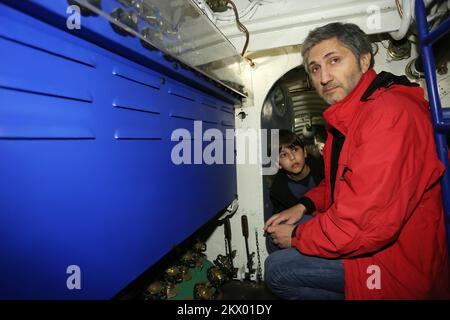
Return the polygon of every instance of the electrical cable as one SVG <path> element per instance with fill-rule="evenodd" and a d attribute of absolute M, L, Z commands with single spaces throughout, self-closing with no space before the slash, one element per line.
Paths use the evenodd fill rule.
<path fill-rule="evenodd" d="M 250 37 L 248 29 L 240 22 L 239 17 L 238 11 L 236 6 L 233 1 L 229 0 L 225 0 L 227 3 L 231 5 L 235 15 L 236 21 L 236 23 L 238 27 L 241 32 L 245 33 L 246 37 L 246 40 L 244 46 L 240 55 L 244 57 L 244 55 L 247 50 L 247 49 L 249 42 L 249 37 Z M 248 61 L 249 59 L 251 63 L 251 61 L 249 58 Z"/>
<path fill-rule="evenodd" d="M 402 19 L 403 16 L 403 12 L 400 2 L 400 0 L 395 0 L 395 1 L 397 8 L 399 14 Z"/>

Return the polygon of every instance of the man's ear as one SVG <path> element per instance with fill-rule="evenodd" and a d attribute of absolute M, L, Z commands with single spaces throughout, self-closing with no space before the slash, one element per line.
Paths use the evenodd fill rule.
<path fill-rule="evenodd" d="M 363 73 L 367 72 L 370 67 L 371 57 L 371 53 L 365 53 L 360 56 L 360 66 Z"/>
<path fill-rule="evenodd" d="M 307 154 L 308 156 L 307 151 L 306 147 L 303 148 L 304 154 L 304 158 L 307 158 Z"/>

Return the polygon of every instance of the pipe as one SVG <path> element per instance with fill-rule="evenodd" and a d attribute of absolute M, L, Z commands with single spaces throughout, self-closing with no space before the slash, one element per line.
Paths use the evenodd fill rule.
<path fill-rule="evenodd" d="M 402 17 L 399 29 L 398 31 L 389 33 L 393 39 L 398 40 L 399 40 L 403 39 L 407 32 L 411 23 L 414 12 L 415 4 L 413 0 L 402 0 Z"/>

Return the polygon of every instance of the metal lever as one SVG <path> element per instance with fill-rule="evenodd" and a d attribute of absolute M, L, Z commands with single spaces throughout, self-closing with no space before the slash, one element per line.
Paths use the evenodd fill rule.
<path fill-rule="evenodd" d="M 254 252 L 250 253 L 248 242 L 249 233 L 248 224 L 248 220 L 246 215 L 242 215 L 241 219 L 242 231 L 243 237 L 244 235 L 246 249 L 247 259 L 247 266 L 248 272 L 246 272 L 246 277 L 245 275 L 246 280 L 251 280 L 251 275 L 256 271 L 253 267 L 253 258 L 255 254 Z"/>
<path fill-rule="evenodd" d="M 232 251 L 231 240 L 232 236 L 231 235 L 231 228 L 230 221 L 229 217 L 225 219 L 224 220 L 224 231 L 226 242 L 227 248 L 227 253 L 231 266 L 231 278 L 233 278 L 236 276 L 237 270 L 234 266 L 233 257 L 234 259 L 235 252 Z"/>

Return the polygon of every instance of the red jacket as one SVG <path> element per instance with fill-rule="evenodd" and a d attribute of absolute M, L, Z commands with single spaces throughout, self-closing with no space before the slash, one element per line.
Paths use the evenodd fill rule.
<path fill-rule="evenodd" d="M 315 218 L 298 227 L 291 244 L 304 254 L 330 258 L 341 258 L 344 262 L 346 299 L 435 299 L 450 298 L 449 268 L 439 179 L 445 168 L 438 160 L 428 108 L 421 88 L 396 85 L 376 90 L 367 102 L 360 102 L 361 96 L 376 76 L 372 68 L 364 74 L 356 87 L 347 97 L 331 106 L 323 113 L 328 126 L 332 126 L 346 136 L 339 158 L 333 204 L 331 200 L 330 175 L 331 146 L 333 137 L 329 133 L 324 152 L 325 166 L 325 180 L 305 195 L 313 201 L 318 212 Z M 379 286 L 374 280 L 377 273 Z"/>

